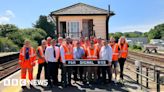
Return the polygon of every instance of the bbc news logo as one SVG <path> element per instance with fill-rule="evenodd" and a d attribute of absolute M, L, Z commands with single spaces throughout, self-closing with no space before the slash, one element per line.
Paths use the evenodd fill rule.
<path fill-rule="evenodd" d="M 46 86 L 48 85 L 48 80 L 34 80 L 30 81 L 25 79 L 5 79 L 4 82 L 4 86 L 17 86 L 21 85 L 22 86 L 27 86 L 25 85 L 30 84 L 35 86 L 39 85 Z"/>

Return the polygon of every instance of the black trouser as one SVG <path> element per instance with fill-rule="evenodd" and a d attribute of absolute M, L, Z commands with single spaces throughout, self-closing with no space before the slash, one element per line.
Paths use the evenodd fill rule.
<path fill-rule="evenodd" d="M 121 58 L 117 61 L 119 61 L 120 71 L 120 78 L 123 79 L 123 74 L 124 64 L 126 60 L 126 58 Z"/>
<path fill-rule="evenodd" d="M 77 79 L 78 70 L 79 72 L 81 82 L 83 78 L 83 67 L 81 66 L 74 66 L 73 68 L 74 70 L 74 74 L 73 72 L 74 76 L 74 80 L 77 81 L 78 77 Z"/>
<path fill-rule="evenodd" d="M 48 79 L 46 75 L 47 75 L 47 63 L 45 61 L 44 63 L 38 64 L 38 68 L 37 77 L 36 79 L 40 79 L 41 72 L 43 67 L 44 67 L 44 73 L 45 79 Z"/>
<path fill-rule="evenodd" d="M 62 81 L 64 84 L 65 85 L 71 84 L 71 77 L 72 67 L 67 67 L 63 66 L 62 69 Z"/>
<path fill-rule="evenodd" d="M 102 80 L 102 78 L 101 74 L 102 76 L 103 66 L 99 66 L 98 69 L 97 73 L 98 75 L 98 80 Z"/>
<path fill-rule="evenodd" d="M 58 81 L 58 62 L 48 62 L 47 70 L 48 84 L 48 85 L 52 85 L 51 80 L 52 79 L 53 80 L 53 84 L 56 85 L 57 85 Z"/>
<path fill-rule="evenodd" d="M 109 82 L 111 82 L 112 76 L 112 70 L 111 66 L 104 66 L 100 68 L 102 68 L 102 80 L 105 84 L 106 82 L 106 78 L 107 80 L 106 75 L 107 73 Z"/>

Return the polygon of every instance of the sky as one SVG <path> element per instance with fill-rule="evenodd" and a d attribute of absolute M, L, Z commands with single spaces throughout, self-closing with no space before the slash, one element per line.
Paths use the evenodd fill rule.
<path fill-rule="evenodd" d="M 164 23 L 164 0 L 1 0 L 0 3 L 0 24 L 5 24 L 7 23 L 14 24 L 20 28 L 31 28 L 33 23 L 35 23 L 38 19 L 40 15 L 47 15 L 51 12 L 55 10 L 81 2 L 101 8 L 108 10 L 108 5 L 110 5 L 110 9 L 117 15 L 111 17 L 109 20 L 109 31 L 110 33 L 119 32 L 130 32 L 135 31 L 146 32 L 148 31 L 156 25 L 163 23 Z"/>

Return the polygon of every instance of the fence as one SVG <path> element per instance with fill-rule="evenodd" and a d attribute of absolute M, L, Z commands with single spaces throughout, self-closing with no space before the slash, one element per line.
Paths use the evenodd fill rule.
<path fill-rule="evenodd" d="M 149 88 L 149 84 L 151 80 L 153 82 L 156 83 L 156 91 L 159 92 L 160 92 L 160 85 L 163 84 L 163 80 L 160 79 L 160 77 L 163 73 L 164 74 L 163 70 L 164 72 L 164 67 L 157 65 L 144 62 L 140 61 L 135 61 L 136 71 L 135 71 L 128 69 L 129 70 L 135 73 L 136 75 L 136 82 L 141 85 L 141 90 L 143 86 L 143 78 L 146 78 L 146 88 Z M 148 70 L 153 70 L 153 78 L 150 77 L 149 74 L 150 71 Z M 143 68 L 146 68 L 146 74 L 143 74 Z M 139 81 L 139 76 L 140 78 L 140 84 Z"/>

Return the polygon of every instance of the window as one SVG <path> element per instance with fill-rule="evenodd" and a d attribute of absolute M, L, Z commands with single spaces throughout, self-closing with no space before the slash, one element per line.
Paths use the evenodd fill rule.
<path fill-rule="evenodd" d="M 67 35 L 68 36 L 75 38 L 80 36 L 79 29 L 79 22 L 68 22 L 68 26 L 67 24 L 68 28 Z"/>

